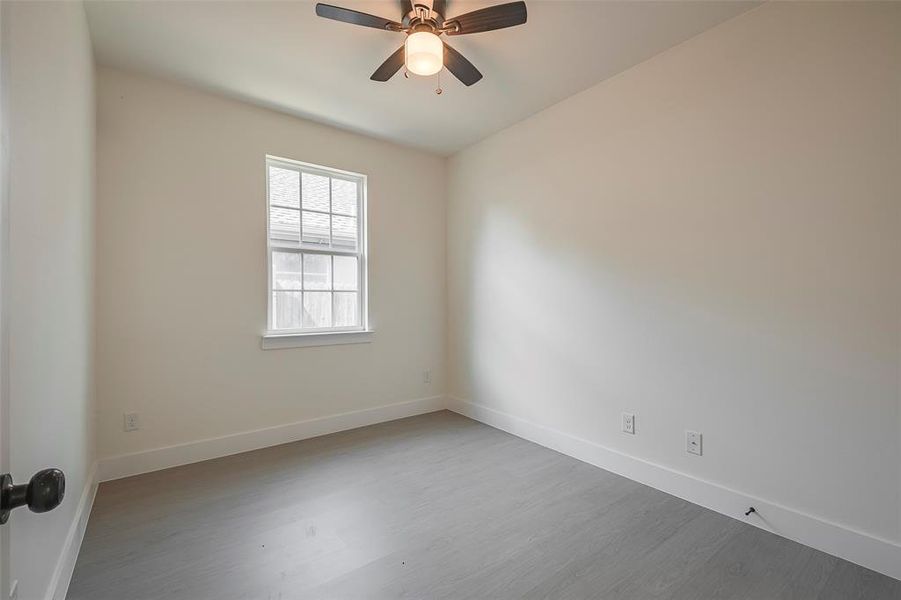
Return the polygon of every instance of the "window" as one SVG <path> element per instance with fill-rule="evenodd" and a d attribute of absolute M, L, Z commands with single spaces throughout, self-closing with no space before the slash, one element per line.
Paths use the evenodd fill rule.
<path fill-rule="evenodd" d="M 269 333 L 282 335 L 365 331 L 367 323 L 366 294 L 365 176 L 273 157 L 266 157 L 269 275 Z"/>

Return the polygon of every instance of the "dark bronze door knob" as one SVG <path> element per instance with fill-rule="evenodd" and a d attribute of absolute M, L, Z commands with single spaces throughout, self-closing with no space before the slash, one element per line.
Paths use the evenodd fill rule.
<path fill-rule="evenodd" d="M 54 509 L 62 502 L 65 492 L 65 477 L 62 471 L 50 468 L 42 470 L 35 474 L 27 484 L 14 485 L 10 474 L 3 474 L 0 478 L 0 524 L 6 523 L 11 510 L 20 506 L 27 505 L 32 512 L 39 513 L 47 512 Z"/>

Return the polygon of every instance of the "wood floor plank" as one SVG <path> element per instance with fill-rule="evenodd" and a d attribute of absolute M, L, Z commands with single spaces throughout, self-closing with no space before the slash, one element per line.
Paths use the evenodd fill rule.
<path fill-rule="evenodd" d="M 639 598 L 649 600 L 669 597 L 683 585 L 702 570 L 707 562 L 741 531 L 743 525 L 733 519 L 703 511 L 698 517 L 687 523 L 663 543 L 633 562 L 627 574 L 606 591 L 603 596 L 607 600 L 625 600 Z"/>
<path fill-rule="evenodd" d="M 440 412 L 101 484 L 67 597 L 73 600 L 186 600 L 476 598 L 733 599 L 844 599 L 901 600 L 901 583 L 448 412 Z"/>
<path fill-rule="evenodd" d="M 869 570 L 861 568 L 845 561 L 836 560 L 835 565 L 816 600 L 866 600 L 872 598 L 890 598 L 894 600 L 901 600 L 901 584 L 895 580 Z"/>

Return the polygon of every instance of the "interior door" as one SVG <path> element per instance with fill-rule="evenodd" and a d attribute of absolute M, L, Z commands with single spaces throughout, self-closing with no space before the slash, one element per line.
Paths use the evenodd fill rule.
<path fill-rule="evenodd" d="M 13 250 L 28 258 L 28 248 L 17 250 L 11 237 L 19 208 L 16 182 L 12 181 L 13 171 L 29 173 L 35 162 L 46 156 L 39 153 L 22 153 L 27 160 L 19 161 L 12 149 L 20 149 L 15 124 L 23 124 L 21 149 L 28 148 L 33 140 L 41 141 L 24 125 L 36 122 L 52 125 L 56 121 L 43 119 L 43 115 L 57 98 L 51 98 L 44 87 L 38 86 L 31 90 L 28 100 L 41 108 L 36 117 L 28 113 L 29 104 L 16 102 L 13 74 L 23 74 L 21 81 L 34 81 L 27 76 L 41 69 L 32 69 L 27 60 L 40 60 L 44 46 L 56 43 L 51 29 L 45 36 L 35 34 L 46 15 L 56 15 L 64 8 L 76 16 L 82 9 L 78 5 L 4 2 L 0 0 L 0 600 L 14 599 L 17 579 L 20 596 L 28 595 L 30 600 L 42 592 L 36 589 L 45 583 L 31 577 L 35 571 L 32 567 L 47 567 L 35 562 L 47 556 L 49 563 L 55 565 L 56 549 L 45 548 L 41 520 L 37 525 L 27 512 L 44 513 L 58 507 L 65 494 L 65 477 L 61 471 L 53 468 L 24 472 L 19 455 L 9 451 L 31 447 L 53 448 L 53 439 L 48 435 L 21 433 L 22 423 L 13 423 L 20 413 L 16 409 L 29 407 L 27 394 L 15 395 L 12 363 L 19 370 L 13 351 L 18 349 L 10 327 L 20 315 L 14 314 L 12 274 Z M 40 200 L 43 189 L 22 185 L 22 208 Z M 33 395 L 49 405 L 54 387 L 48 385 Z M 17 39 L 33 41 L 31 46 L 13 44 Z M 20 378 L 25 382 L 36 378 L 29 374 Z M 28 181 L 28 175 L 22 175 L 22 181 Z M 23 555 L 30 560 L 16 560 Z M 44 12 L 30 13 L 33 8 Z"/>
<path fill-rule="evenodd" d="M 7 109 L 7 77 L 8 69 L 7 60 L 8 54 L 5 50 L 4 20 L 2 6 L 0 6 L 0 473 L 8 473 L 10 469 L 9 455 L 8 388 L 8 341 L 6 317 L 7 308 L 6 295 L 7 256 L 8 186 L 9 143 Z M 11 596 L 9 572 L 10 535 L 8 527 L 0 526 L 0 598 L 6 598 Z"/>
<path fill-rule="evenodd" d="M 33 512 L 42 513 L 54 509 L 62 500 L 65 490 L 65 476 L 57 469 L 46 469 L 36 472 L 28 482 L 14 482 L 10 472 L 10 435 L 9 336 L 8 268 L 9 256 L 10 151 L 9 55 L 8 48 L 9 35 L 6 30 L 9 20 L 6 10 L 8 4 L 0 1 L 0 600 L 16 598 L 16 583 L 10 571 L 11 533 L 7 522 L 16 507 L 26 507 Z"/>

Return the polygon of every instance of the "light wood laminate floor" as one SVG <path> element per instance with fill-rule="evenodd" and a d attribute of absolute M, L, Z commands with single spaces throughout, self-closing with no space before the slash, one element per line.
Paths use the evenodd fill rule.
<path fill-rule="evenodd" d="M 901 582 L 763 531 L 454 414 L 441 412 L 101 484 L 69 591 L 70 600 L 208 600 L 324 598 L 456 598 L 742 599 L 901 600 Z"/>

